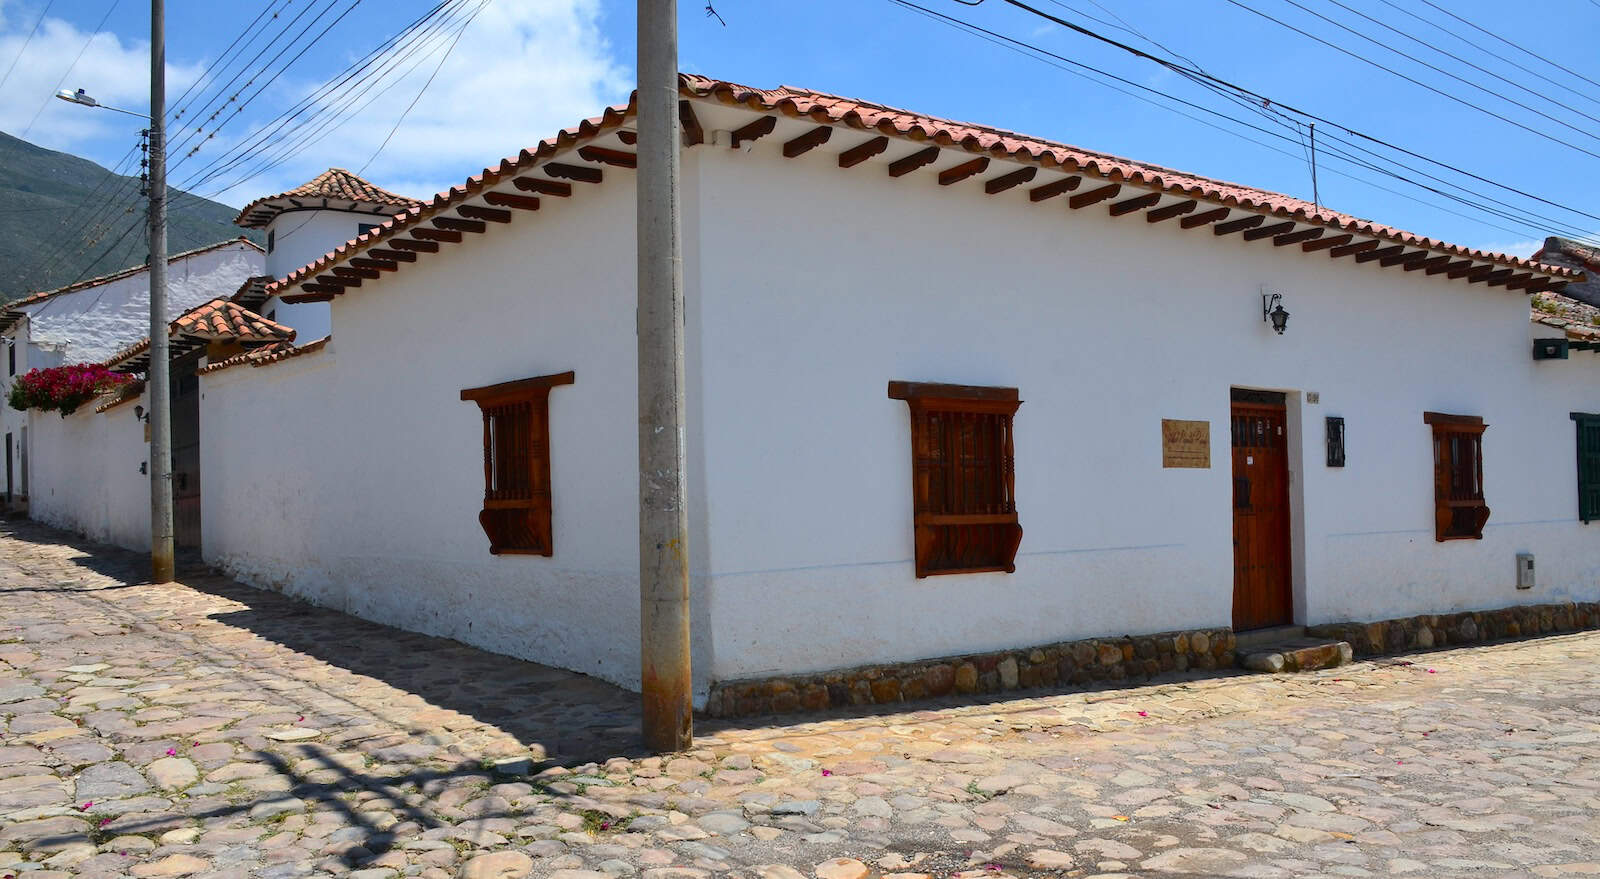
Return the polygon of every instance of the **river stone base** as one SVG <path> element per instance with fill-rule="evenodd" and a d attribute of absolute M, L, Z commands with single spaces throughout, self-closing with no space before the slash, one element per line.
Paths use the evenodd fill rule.
<path fill-rule="evenodd" d="M 1163 673 L 1231 667 L 1236 642 L 1230 628 L 1215 628 L 1148 635 L 1090 639 L 1035 647 L 895 664 L 876 665 L 816 674 L 712 683 L 705 714 L 725 718 L 812 711 L 849 706 L 904 703 L 951 695 L 986 694 L 1044 687 L 1085 686 L 1101 682 L 1148 679 Z"/>
<path fill-rule="evenodd" d="M 1353 649 L 1348 642 L 1313 638 L 1302 638 L 1254 649 L 1236 651 L 1238 665 L 1248 670 L 1272 673 L 1308 671 L 1337 667 L 1349 663 L 1353 657 Z"/>
<path fill-rule="evenodd" d="M 1554 633 L 1600 628 L 1600 602 L 1570 603 L 1526 605 L 1494 610 L 1416 616 L 1369 623 L 1338 623 L 1308 627 L 1307 634 L 1314 637 L 1342 640 L 1349 643 L 1358 658 Z"/>

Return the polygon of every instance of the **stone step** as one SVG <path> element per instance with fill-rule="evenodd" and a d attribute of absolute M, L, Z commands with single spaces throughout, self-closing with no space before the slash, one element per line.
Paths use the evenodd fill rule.
<path fill-rule="evenodd" d="M 1235 655 L 1238 666 L 1248 670 L 1273 673 L 1307 671 L 1337 667 L 1349 663 L 1353 657 L 1353 650 L 1347 642 L 1324 639 L 1301 637 L 1267 645 L 1259 645 L 1237 650 Z"/>
<path fill-rule="evenodd" d="M 1286 625 L 1244 631 L 1235 633 L 1236 639 L 1236 651 L 1252 651 L 1306 637 L 1306 628 L 1302 626 Z"/>

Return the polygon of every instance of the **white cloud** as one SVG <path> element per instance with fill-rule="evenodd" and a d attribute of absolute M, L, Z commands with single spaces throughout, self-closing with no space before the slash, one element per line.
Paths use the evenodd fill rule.
<path fill-rule="evenodd" d="M 1491 253 L 1496 253 L 1525 258 L 1530 257 L 1544 245 L 1544 239 L 1529 239 L 1525 240 L 1493 242 L 1476 246 L 1477 248 Z"/>
<path fill-rule="evenodd" d="M 143 113 L 149 106 L 149 42 L 124 42 L 111 32 L 89 33 L 62 19 L 45 16 L 31 40 L 27 39 L 39 15 L 39 7 L 0 2 L 0 65 L 16 64 L 0 93 L 0 129 L 15 135 L 46 147 L 82 155 L 91 154 L 100 139 L 114 139 L 124 150 L 133 143 L 142 121 L 120 114 L 73 105 L 52 98 L 57 85 L 82 50 L 82 55 L 63 87 L 82 88 L 101 103 Z M 201 67 L 168 63 L 167 76 L 169 91 L 184 89 L 200 75 Z"/>
<path fill-rule="evenodd" d="M 427 90 L 363 176 L 384 187 L 414 196 L 429 196 L 528 146 L 627 96 L 632 83 L 627 71 L 616 63 L 610 46 L 599 29 L 599 0 L 520 0 L 490 3 L 465 32 Z M 241 204 L 259 196 L 288 189 L 335 165 L 356 172 L 373 155 L 439 62 L 437 53 L 421 59 L 406 77 L 338 129 L 280 167 L 223 193 L 220 200 Z M 285 92 L 274 104 L 285 107 L 315 88 L 309 84 Z"/>

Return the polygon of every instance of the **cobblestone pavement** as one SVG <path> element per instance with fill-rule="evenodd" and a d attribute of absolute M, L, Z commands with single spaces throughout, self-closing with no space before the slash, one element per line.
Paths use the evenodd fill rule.
<path fill-rule="evenodd" d="M 951 702 L 902 713 L 827 714 L 771 726 L 702 724 L 695 751 L 666 760 L 630 753 L 637 735 L 633 696 L 576 675 L 366 623 L 196 572 L 169 586 L 140 585 L 143 557 L 83 544 L 33 524 L 5 523 L 0 540 L 0 879 L 76 876 L 451 877 L 846 879 L 923 876 L 1600 876 L 1600 633 L 1430 653 L 1303 675 L 1178 678 L 1148 686 L 1043 695 L 991 704 Z"/>

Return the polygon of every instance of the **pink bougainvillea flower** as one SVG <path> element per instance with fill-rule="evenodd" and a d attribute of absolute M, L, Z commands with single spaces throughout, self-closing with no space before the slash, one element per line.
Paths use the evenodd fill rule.
<path fill-rule="evenodd" d="M 1147 717 L 1150 715 L 1145 711 L 1141 710 L 1136 713 L 1141 717 Z"/>
<path fill-rule="evenodd" d="M 298 717 L 296 722 L 303 722 L 306 716 L 302 715 Z"/>
<path fill-rule="evenodd" d="M 171 757 L 176 755 L 176 751 L 175 747 L 170 747 L 165 751 L 166 756 Z"/>
<path fill-rule="evenodd" d="M 831 770 L 827 769 L 822 769 L 821 772 L 822 776 L 827 777 L 833 774 Z"/>
<path fill-rule="evenodd" d="M 111 823 L 113 819 L 109 817 L 103 818 L 98 822 L 98 827 L 104 827 L 110 823 Z"/>
<path fill-rule="evenodd" d="M 86 801 L 79 807 L 80 811 L 86 811 L 94 805 L 93 801 Z"/>
<path fill-rule="evenodd" d="M 1435 674 L 1437 673 L 1435 669 L 1429 668 L 1428 670 L 1427 668 L 1427 673 L 1431 674 Z"/>

